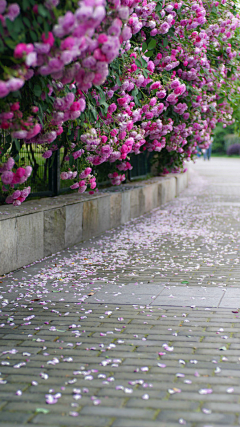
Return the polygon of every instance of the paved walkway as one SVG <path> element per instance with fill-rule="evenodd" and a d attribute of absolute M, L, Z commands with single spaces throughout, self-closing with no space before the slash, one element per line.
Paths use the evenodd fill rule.
<path fill-rule="evenodd" d="M 53 427 L 176 427 L 180 425 L 200 427 L 236 426 L 240 424 L 240 331 L 239 327 L 240 287 L 239 247 L 240 239 L 240 159 L 213 159 L 209 162 L 200 159 L 192 168 L 190 186 L 180 197 L 165 206 L 77 247 L 73 248 L 0 279 L 0 300 L 2 307 L 0 322 L 0 425 L 6 427 L 40 426 Z"/>

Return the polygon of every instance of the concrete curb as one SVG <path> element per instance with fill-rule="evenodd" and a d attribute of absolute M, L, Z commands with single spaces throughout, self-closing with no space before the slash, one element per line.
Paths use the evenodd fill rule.
<path fill-rule="evenodd" d="M 87 240 L 102 233 L 107 230 L 123 224 L 152 210 L 172 200 L 177 196 L 188 186 L 188 173 L 175 175 L 169 175 L 165 177 L 159 177 L 144 181 L 123 185 L 105 192 L 100 192 L 95 196 L 72 194 L 46 199 L 28 201 L 18 208 L 10 206 L 1 206 L 0 211 L 0 276 L 67 248 L 82 241 Z"/>

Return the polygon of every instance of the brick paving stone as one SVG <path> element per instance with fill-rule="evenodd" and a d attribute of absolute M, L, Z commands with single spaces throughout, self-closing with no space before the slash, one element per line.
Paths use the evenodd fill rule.
<path fill-rule="evenodd" d="M 166 422 L 152 421 L 148 420 L 150 421 L 141 420 L 141 422 L 137 424 L 136 425 L 136 420 L 117 419 L 118 420 L 114 421 L 111 427 L 135 427 L 139 426 L 144 427 L 179 427 L 179 423 Z"/>
<path fill-rule="evenodd" d="M 11 412 L 2 410 L 1 412 L 0 421 L 2 424 L 6 422 L 11 422 L 16 424 L 23 423 L 27 423 L 31 417 L 30 418 L 30 414 L 26 412 L 27 413 Z"/>
<path fill-rule="evenodd" d="M 153 399 L 153 398 L 149 400 L 144 401 L 139 399 L 134 398 L 130 398 L 126 404 L 126 407 L 139 408 L 141 407 L 153 409 L 172 409 L 173 404 L 172 401 L 167 400 Z M 198 409 L 199 405 L 197 402 L 187 401 L 180 400 L 182 401 L 178 401 L 174 402 L 174 410 L 183 410 L 194 411 Z"/>
<path fill-rule="evenodd" d="M 162 421 L 173 421 L 176 419 L 182 419 L 188 422 L 203 422 L 207 423 L 218 422 L 226 426 L 233 425 L 233 422 L 234 424 L 236 418 L 234 414 L 229 415 L 231 414 L 213 413 L 208 414 L 197 412 L 193 412 L 175 411 L 174 408 L 170 411 L 164 411 L 166 410 L 161 411 L 157 418 L 157 420 Z"/>
<path fill-rule="evenodd" d="M 4 422 L 4 427 L 16 427 L 16 424 L 19 427 L 25 427 L 26 425 L 26 424 L 22 424 L 21 422 L 21 424 L 17 423 L 17 424 L 14 422 Z M 44 423 L 44 424 L 45 427 L 59 427 L 58 425 L 54 424 L 48 424 Z M 43 425 L 43 424 L 34 424 L 34 427 L 42 427 Z M 28 424 L 28 425 L 32 425 L 30 424 Z"/>
<path fill-rule="evenodd" d="M 240 168 L 235 160 L 212 159 L 209 163 L 197 162 L 192 173 L 192 183 L 188 189 L 172 202 L 115 230 L 111 230 L 103 235 L 0 279 L 1 302 L 0 325 L 0 426 L 9 427 L 31 425 L 35 427 L 176 427 L 185 422 L 186 427 L 227 427 L 239 425 L 240 402 L 239 367 L 240 360 L 239 325 L 240 314 L 236 308 L 240 303 L 239 229 L 240 207 L 236 203 L 240 195 L 240 186 L 235 185 L 240 179 Z M 155 303 L 143 303 L 137 298 L 141 295 L 159 295 Z M 29 290 L 34 291 L 33 287 L 44 292 L 38 301 L 31 302 L 32 294 L 27 296 Z M 221 295 L 224 308 L 208 306 L 210 300 Z M 81 302 L 80 298 L 92 289 L 95 294 Z M 104 302 L 106 295 L 116 295 L 113 303 Z M 76 292 L 76 302 L 68 302 L 68 292 L 73 297 Z M 54 294 L 52 290 L 63 286 L 65 291 Z M 49 395 L 56 399 L 55 404 L 48 404 Z M 179 305 L 182 294 L 187 306 Z M 15 285 L 20 282 L 19 294 Z M 121 242 L 119 247 L 116 242 L 119 237 Z"/>
<path fill-rule="evenodd" d="M 77 426 L 80 427 L 106 427 L 111 426 L 112 422 L 110 418 L 105 417 L 101 418 L 89 415 L 76 417 L 56 416 L 55 414 L 50 416 L 50 415 L 39 414 L 31 420 L 31 423 L 29 424 L 35 427 L 38 423 L 42 426 L 45 426 L 46 421 L 51 427 L 51 423 L 55 423 L 59 427 Z"/>
<path fill-rule="evenodd" d="M 117 408 L 107 407 L 97 406 L 93 407 L 89 406 L 85 406 L 81 411 L 80 415 L 86 415 L 89 413 L 93 414 L 98 417 L 99 416 L 120 417 L 138 419 L 144 419 L 149 420 L 153 419 L 154 416 L 156 411 L 155 411 L 151 409 L 139 409 L 138 407 L 136 411 L 136 409 L 128 408 Z"/>

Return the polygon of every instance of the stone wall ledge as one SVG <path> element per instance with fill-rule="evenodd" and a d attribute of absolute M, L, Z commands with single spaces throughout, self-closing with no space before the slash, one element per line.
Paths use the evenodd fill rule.
<path fill-rule="evenodd" d="M 183 174 L 172 174 L 162 177 L 156 177 L 142 181 L 136 181 L 116 187 L 112 187 L 98 192 L 94 195 L 73 193 L 50 198 L 44 198 L 25 202 L 19 207 L 14 207 L 10 205 L 4 205 L 0 207 L 0 276 L 55 253 L 100 234 L 109 229 L 114 228 L 167 203 L 180 194 L 188 186 L 188 173 Z"/>

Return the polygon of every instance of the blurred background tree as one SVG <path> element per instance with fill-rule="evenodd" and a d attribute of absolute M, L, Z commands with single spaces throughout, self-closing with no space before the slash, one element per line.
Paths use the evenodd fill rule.
<path fill-rule="evenodd" d="M 227 148 L 231 145 L 240 142 L 240 137 L 236 134 L 235 133 L 235 125 L 233 124 L 224 128 L 223 127 L 222 123 L 218 123 L 214 131 L 212 150 L 213 154 L 226 154 Z"/>

